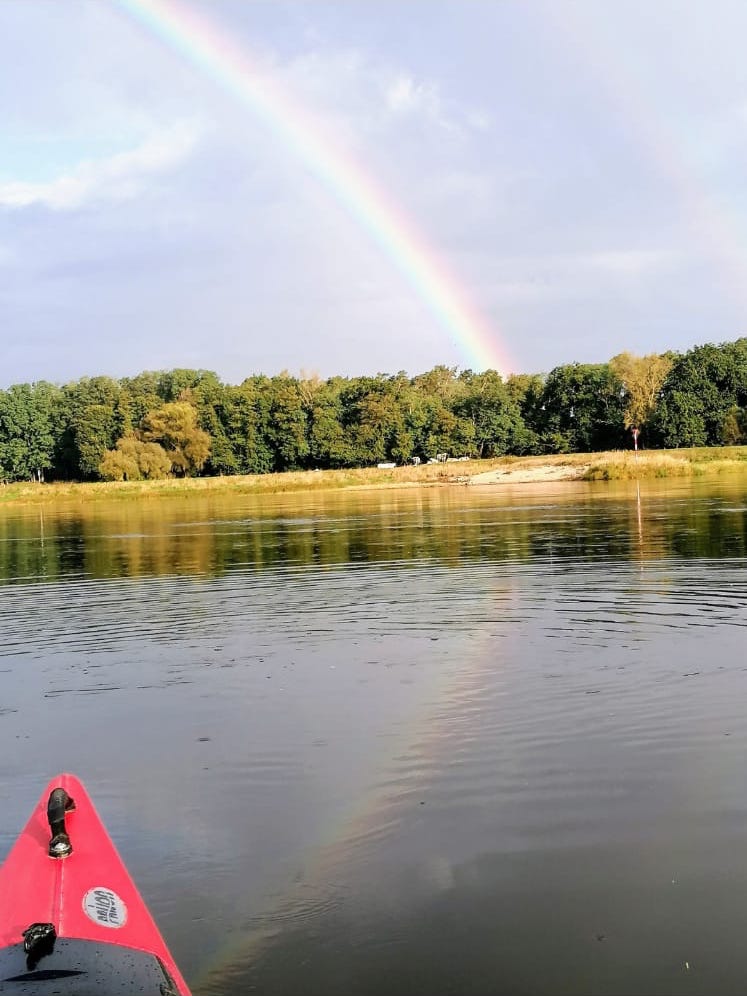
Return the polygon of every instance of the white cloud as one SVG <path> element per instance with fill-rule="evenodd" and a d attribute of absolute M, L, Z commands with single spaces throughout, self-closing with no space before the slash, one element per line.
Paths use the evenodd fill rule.
<path fill-rule="evenodd" d="M 439 121 L 443 120 L 442 109 L 442 103 L 437 89 L 433 84 L 417 83 L 412 77 L 405 75 L 397 75 L 386 82 L 384 89 L 384 93 L 387 105 L 392 112 L 400 114 L 406 114 L 418 112 L 423 113 Z"/>
<path fill-rule="evenodd" d="M 416 116 L 450 132 L 485 132 L 491 129 L 492 119 L 489 113 L 480 107 L 470 107 L 455 99 L 444 96 L 437 83 L 431 80 L 417 79 L 409 74 L 390 69 L 379 71 L 379 86 L 387 110 L 394 119 Z"/>
<path fill-rule="evenodd" d="M 488 132 L 493 124 L 490 115 L 482 109 L 469 107 L 443 97 L 437 84 L 431 81 L 420 81 L 406 74 L 387 71 L 380 74 L 380 85 L 386 108 L 394 119 L 417 116 L 430 123 L 451 133 L 464 132 Z"/>
<path fill-rule="evenodd" d="M 147 139 L 135 148 L 101 159 L 83 161 L 70 171 L 47 182 L 29 182 L 21 180 L 0 182 L 0 207 L 22 208 L 38 204 L 54 210 L 72 210 L 92 202 L 128 199 L 137 195 L 144 187 L 148 177 L 171 169 L 186 159 L 196 144 L 198 133 L 194 124 L 180 123 Z"/>
<path fill-rule="evenodd" d="M 490 115 L 482 107 L 469 107 L 454 97 L 443 92 L 435 80 L 417 76 L 399 66 L 377 60 L 359 50 L 344 49 L 333 51 L 316 50 L 308 52 L 284 65 L 273 64 L 268 71 L 286 82 L 290 94 L 297 94 L 304 104 L 356 145 L 362 140 L 378 140 L 393 128 L 411 127 L 415 119 L 424 127 L 432 126 L 441 133 L 448 131 L 452 138 L 463 132 L 481 133 L 490 129 L 492 122 Z"/>

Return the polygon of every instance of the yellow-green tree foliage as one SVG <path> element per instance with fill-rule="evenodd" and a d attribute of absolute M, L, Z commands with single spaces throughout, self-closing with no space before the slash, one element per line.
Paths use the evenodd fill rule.
<path fill-rule="evenodd" d="M 747 439 L 747 412 L 737 406 L 733 406 L 727 413 L 724 420 L 721 432 L 721 436 L 722 442 L 726 445 L 743 445 Z"/>
<path fill-rule="evenodd" d="M 195 473 L 203 467 L 210 453 L 211 442 L 208 434 L 198 426 L 198 412 L 194 405 L 186 401 L 168 402 L 157 409 L 147 413 L 143 419 L 138 435 L 144 442 L 157 443 L 162 447 L 171 461 L 171 471 L 180 476 L 184 476 Z"/>
<path fill-rule="evenodd" d="M 660 391 L 673 362 L 672 356 L 668 354 L 651 354 L 644 356 L 636 356 L 628 352 L 624 352 L 610 359 L 609 367 L 622 383 L 625 391 L 624 408 L 625 428 L 642 427 L 649 420 L 657 404 Z"/>
<path fill-rule="evenodd" d="M 157 443 L 143 441 L 132 433 L 128 433 L 117 441 L 115 450 L 107 450 L 98 468 L 102 479 L 120 481 L 124 480 L 133 481 L 145 479 L 161 479 L 167 477 L 171 469 L 171 459 L 163 448 Z"/>

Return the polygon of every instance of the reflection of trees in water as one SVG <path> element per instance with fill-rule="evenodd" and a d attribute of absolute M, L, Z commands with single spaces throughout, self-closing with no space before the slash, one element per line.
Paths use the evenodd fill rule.
<path fill-rule="evenodd" d="M 41 521 L 38 509 L 29 508 L 0 518 L 0 577 L 50 580 L 75 574 L 96 578 L 222 573 L 237 566 L 261 568 L 429 560 L 450 564 L 472 559 L 492 561 L 654 560 L 672 555 L 687 557 L 747 556 L 745 505 L 747 485 L 680 481 L 675 490 L 648 480 L 644 485 L 567 486 L 549 494 L 527 488 L 476 492 L 463 487 L 354 492 L 257 498 L 193 498 L 177 501 L 141 500 L 47 508 Z"/>

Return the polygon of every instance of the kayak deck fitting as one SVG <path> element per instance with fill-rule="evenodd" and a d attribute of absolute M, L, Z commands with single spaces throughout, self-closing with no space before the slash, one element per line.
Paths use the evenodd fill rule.
<path fill-rule="evenodd" d="M 166 945 L 81 782 L 69 773 L 53 778 L 0 870 L 0 993 L 34 996 L 101 996 L 107 994 L 151 996 L 190 996 L 189 990 Z"/>

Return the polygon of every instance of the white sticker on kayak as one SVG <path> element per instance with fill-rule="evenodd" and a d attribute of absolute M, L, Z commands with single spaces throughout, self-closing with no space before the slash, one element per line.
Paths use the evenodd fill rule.
<path fill-rule="evenodd" d="M 85 913 L 93 922 L 109 928 L 121 928 L 127 923 L 127 908 L 124 902 L 115 892 L 105 887 L 95 887 L 87 892 L 83 900 L 83 908 Z"/>

